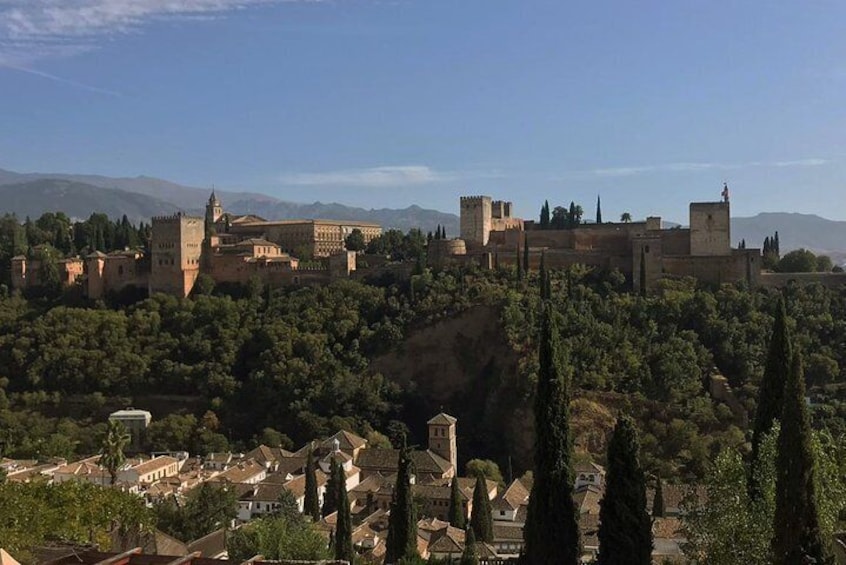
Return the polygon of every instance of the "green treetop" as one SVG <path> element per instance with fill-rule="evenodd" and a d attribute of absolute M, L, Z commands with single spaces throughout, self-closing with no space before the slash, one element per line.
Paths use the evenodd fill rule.
<path fill-rule="evenodd" d="M 110 476 L 110 484 L 115 486 L 117 479 L 117 473 L 126 460 L 124 449 L 129 443 L 131 439 L 123 424 L 116 420 L 109 420 L 106 436 L 104 439 L 101 450 L 100 465 L 106 469 Z"/>
<path fill-rule="evenodd" d="M 656 477 L 656 482 L 652 510 L 652 516 L 655 518 L 661 518 L 665 516 L 666 512 L 666 508 L 663 496 L 662 480 L 660 476 Z"/>
<path fill-rule="evenodd" d="M 316 474 L 316 470 L 314 461 L 313 450 L 309 448 L 306 465 L 305 476 L 305 487 L 304 514 L 311 517 L 313 521 L 317 522 L 321 516 L 321 511 L 319 501 Z"/>
<path fill-rule="evenodd" d="M 821 533 L 816 493 L 816 467 L 812 444 L 811 429 L 805 399 L 804 375 L 801 354 L 796 352 L 793 357 L 790 375 L 785 386 L 776 464 L 776 504 L 772 544 L 773 563 L 777 565 L 790 565 L 804 563 L 830 563 Z"/>
<path fill-rule="evenodd" d="M 608 446 L 608 461 L 606 490 L 600 505 L 599 552 L 598 565 L 651 565 L 652 540 L 651 520 L 646 508 L 646 492 L 645 477 L 638 458 L 639 444 L 637 433 L 631 420 L 623 416 L 618 421 Z"/>
<path fill-rule="evenodd" d="M 603 224 L 602 219 L 601 202 L 599 194 L 597 197 L 596 212 L 596 223 L 599 224 Z"/>
<path fill-rule="evenodd" d="M 759 488 L 756 484 L 755 471 L 758 461 L 760 445 L 763 437 L 772 428 L 774 421 L 780 417 L 783 407 L 784 389 L 791 370 L 792 347 L 788 328 L 786 311 L 784 299 L 780 296 L 777 303 L 774 322 L 763 376 L 759 389 L 757 409 L 753 426 L 751 467 L 750 476 L 750 494 L 756 499 L 759 494 Z"/>
<path fill-rule="evenodd" d="M 334 544 L 335 542 L 335 559 L 353 562 L 354 554 L 352 539 L 352 526 L 350 512 L 350 505 L 346 486 L 346 482 L 343 469 L 340 464 L 333 464 L 333 472 L 337 475 L 334 482 L 337 490 L 333 494 L 337 500 L 336 504 L 338 513 L 337 517 Z"/>
<path fill-rule="evenodd" d="M 535 454 L 534 477 L 524 532 L 526 564 L 535 565 L 576 565 L 581 555 L 579 532 L 575 505 L 573 499 L 573 478 L 571 466 L 571 439 L 569 421 L 569 380 L 563 369 L 560 357 L 560 336 L 554 312 L 547 303 L 543 311 L 539 348 L 539 364 L 537 386 L 535 397 Z"/>
<path fill-rule="evenodd" d="M 473 504 L 471 516 L 471 527 L 477 540 L 489 543 L 493 542 L 493 530 L 492 511 L 485 478 L 482 474 L 477 474 L 473 498 Z"/>
<path fill-rule="evenodd" d="M 450 502 L 448 514 L 448 520 L 451 526 L 461 529 L 465 528 L 466 519 L 457 477 L 454 477 L 451 482 Z"/>
<path fill-rule="evenodd" d="M 467 530 L 465 538 L 465 547 L 460 560 L 459 565 L 479 565 L 478 553 L 476 549 L 476 538 L 472 528 Z"/>
<path fill-rule="evenodd" d="M 338 464 L 334 458 L 331 459 L 329 477 L 326 488 L 322 510 L 322 516 L 325 517 L 331 514 L 337 510 L 337 493 L 339 489 L 338 480 L 338 475 L 335 468 Z"/>
<path fill-rule="evenodd" d="M 396 563 L 402 559 L 413 559 L 418 557 L 417 548 L 417 521 L 413 504 L 413 499 L 410 481 L 411 465 L 410 453 L 403 436 L 403 444 L 399 454 L 397 479 L 390 511 L 388 536 L 386 543 L 385 563 Z"/>

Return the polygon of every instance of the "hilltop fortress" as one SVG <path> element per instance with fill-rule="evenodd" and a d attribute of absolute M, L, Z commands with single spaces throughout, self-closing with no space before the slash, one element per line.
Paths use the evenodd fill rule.
<path fill-rule="evenodd" d="M 206 205 L 205 217 L 192 216 L 181 213 L 153 218 L 149 254 L 136 250 L 117 251 L 107 254 L 97 251 L 86 256 L 59 260 L 57 265 L 61 282 L 67 286 L 81 282 L 85 296 L 94 299 L 132 287 L 184 297 L 189 296 L 200 274 L 207 274 L 217 283 L 245 283 L 254 278 L 273 285 L 298 284 L 306 281 L 321 282 L 350 275 L 356 268 L 356 254 L 345 250 L 345 238 L 357 229 L 363 233 L 365 243 L 380 235 L 382 230 L 378 224 L 327 220 L 303 220 L 269 221 L 253 215 L 234 215 L 225 213 L 221 202 L 213 191 Z M 12 259 L 12 289 L 24 289 L 42 284 L 42 270 L 40 261 L 18 256 Z M 300 266 L 301 260 L 309 260 L 308 265 Z"/>
<path fill-rule="evenodd" d="M 427 251 L 429 265 L 437 269 L 452 264 L 476 264 L 487 269 L 519 264 L 537 270 L 542 256 L 548 267 L 561 268 L 581 264 L 602 269 L 617 269 L 631 281 L 634 291 L 653 288 L 659 280 L 669 277 L 692 277 L 710 284 L 744 282 L 751 286 L 781 287 L 791 283 L 819 283 L 832 287 L 846 284 L 846 273 L 775 273 L 764 271 L 760 248 L 731 248 L 730 201 L 727 187 L 720 202 L 694 202 L 689 205 L 689 227 L 664 228 L 660 217 L 647 217 L 644 221 L 585 223 L 578 220 L 563 228 L 514 217 L 512 203 L 485 196 L 464 196 L 460 198 L 460 238 L 430 238 Z M 325 220 L 268 221 L 253 215 L 226 214 L 220 201 L 212 191 L 203 217 L 180 214 L 153 218 L 149 251 L 126 250 L 58 260 L 59 281 L 66 286 L 81 284 L 84 294 L 93 300 L 132 287 L 184 297 L 190 294 L 201 273 L 209 276 L 216 283 L 246 283 L 254 278 L 271 285 L 319 283 L 353 275 L 357 268 L 357 253 L 345 250 L 345 237 L 360 229 L 366 243 L 381 235 L 383 229 L 374 223 Z M 12 289 L 36 287 L 42 284 L 43 269 L 40 260 L 19 256 L 12 259 Z M 369 256 L 370 268 L 388 259 Z"/>
<path fill-rule="evenodd" d="M 735 249 L 731 247 L 730 206 L 727 190 L 722 201 L 691 203 L 689 209 L 689 228 L 664 228 L 660 216 L 637 222 L 580 223 L 576 226 L 556 229 L 512 216 L 512 203 L 494 200 L 489 196 L 469 196 L 460 198 L 460 239 L 434 241 L 435 246 L 430 251 L 430 260 L 435 264 L 471 261 L 490 267 L 528 262 L 530 268 L 538 268 L 541 256 L 549 267 L 564 267 L 579 264 L 608 269 L 617 269 L 630 279 L 636 292 L 644 284 L 651 289 L 660 278 L 690 276 L 709 283 L 728 283 L 744 281 L 753 286 L 768 282 L 762 279 L 760 249 Z"/>

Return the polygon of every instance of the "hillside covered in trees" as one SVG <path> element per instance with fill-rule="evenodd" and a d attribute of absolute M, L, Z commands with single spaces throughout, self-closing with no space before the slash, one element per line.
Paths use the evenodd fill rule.
<path fill-rule="evenodd" d="M 537 371 L 536 332 L 540 304 L 534 272 L 520 279 L 513 270 L 471 271 L 419 271 L 409 280 L 340 281 L 328 286 L 269 290 L 256 283 L 240 289 L 217 289 L 182 300 L 160 294 L 132 304 L 66 305 L 60 300 L 31 300 L 9 295 L 0 298 L 0 431 L 4 455 L 42 458 L 96 453 L 111 410 L 131 405 L 154 412 L 146 447 L 151 450 L 187 449 L 195 453 L 244 448 L 261 442 L 288 447 L 345 428 L 367 436 L 378 430 L 392 438 L 409 425 L 413 442 L 422 443 L 424 422 L 441 407 L 458 417 L 461 459 L 490 458 L 516 474 L 531 467 L 533 389 Z M 631 413 L 641 433 L 644 467 L 665 477 L 679 480 L 700 478 L 721 447 L 745 446 L 773 318 L 771 292 L 736 287 L 700 288 L 691 280 L 666 282 L 654 296 L 643 297 L 628 293 L 623 276 L 575 268 L 552 273 L 552 307 L 562 314 L 561 343 L 575 376 L 572 406 L 578 456 L 601 461 L 618 408 Z M 806 361 L 806 377 L 813 403 L 813 425 L 840 437 L 846 430 L 846 293 L 813 286 L 786 289 L 787 308 Z M 709 396 L 710 376 L 718 371 L 726 376 L 735 393 L 730 406 Z M 433 338 L 446 345 L 432 356 Z"/>

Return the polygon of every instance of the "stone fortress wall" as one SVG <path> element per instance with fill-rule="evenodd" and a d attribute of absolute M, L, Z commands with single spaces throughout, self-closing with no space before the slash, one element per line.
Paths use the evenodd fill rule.
<path fill-rule="evenodd" d="M 819 282 L 831 286 L 846 284 L 846 276 L 835 274 L 804 274 L 798 277 L 762 273 L 761 249 L 735 249 L 731 247 L 730 205 L 726 191 L 721 202 L 691 202 L 689 209 L 689 228 L 664 229 L 660 217 L 650 217 L 640 222 L 585 224 L 566 229 L 541 229 L 536 223 L 511 217 L 511 203 L 495 201 L 489 196 L 462 197 L 460 201 L 461 219 L 461 237 L 455 241 L 463 241 L 466 245 L 439 243 L 433 264 L 474 262 L 483 265 L 515 265 L 528 247 L 530 268 L 537 269 L 542 255 L 548 266 L 562 268 L 580 264 L 606 269 L 617 269 L 628 277 L 636 291 L 640 291 L 641 271 L 649 289 L 665 277 L 694 277 L 704 282 L 716 284 L 745 281 L 752 286 L 782 286 L 791 280 L 800 283 Z"/>

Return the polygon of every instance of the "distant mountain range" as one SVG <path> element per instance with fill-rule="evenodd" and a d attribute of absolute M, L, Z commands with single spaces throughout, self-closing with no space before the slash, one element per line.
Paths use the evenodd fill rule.
<path fill-rule="evenodd" d="M 63 211 L 72 217 L 83 219 L 95 211 L 117 218 L 125 214 L 134 222 L 148 221 L 151 216 L 172 213 L 180 210 L 201 215 L 210 189 L 186 186 L 153 177 L 115 178 L 93 175 L 42 173 L 18 173 L 0 169 L 0 213 L 13 212 L 20 217 L 36 217 L 47 211 Z M 459 219 L 457 215 L 413 206 L 403 209 L 364 209 L 333 203 L 298 203 L 282 201 L 267 195 L 248 192 L 218 191 L 226 210 L 239 214 L 251 213 L 268 219 L 312 218 L 369 221 L 376 222 L 387 228 L 406 230 L 416 226 L 424 231 L 434 231 L 438 225 L 445 226 L 448 236 L 457 236 L 459 232 Z M 762 213 L 752 217 L 732 217 L 732 244 L 736 245 L 745 238 L 748 247 L 761 247 L 766 236 L 779 232 L 782 253 L 802 247 L 818 253 L 827 253 L 838 263 L 846 263 L 846 222 L 828 220 L 819 216 L 794 213 Z"/>
<path fill-rule="evenodd" d="M 13 212 L 22 218 L 26 216 L 36 217 L 47 211 L 63 211 L 71 217 L 85 219 L 93 212 L 103 212 L 116 219 L 124 214 L 133 222 L 148 221 L 151 216 L 182 211 L 194 214 L 202 214 L 211 189 L 186 186 L 153 177 L 116 178 L 94 175 L 43 173 L 21 173 L 0 169 L 0 213 Z M 265 194 L 217 190 L 226 210 L 238 214 L 250 213 L 269 219 L 287 219 L 310 218 L 369 221 L 405 231 L 414 227 L 433 232 L 438 225 L 445 226 L 448 234 L 458 235 L 459 221 L 456 215 L 413 206 L 403 209 L 367 209 L 351 207 L 336 203 L 325 204 L 318 202 L 308 204 L 283 201 Z"/>
<path fill-rule="evenodd" d="M 148 221 L 151 216 L 173 214 L 180 209 L 173 204 L 142 194 L 98 187 L 76 181 L 53 179 L 42 179 L 22 183 L 0 184 L 0 213 L 13 212 L 21 219 L 27 217 L 36 218 L 48 211 L 61 211 L 72 218 L 83 219 L 88 218 L 92 212 L 102 212 L 113 218 L 119 218 L 124 214 L 134 222 L 141 220 Z"/>
<path fill-rule="evenodd" d="M 788 251 L 800 248 L 808 249 L 820 254 L 828 254 L 838 263 L 842 264 L 846 259 L 846 221 L 835 221 L 826 219 L 817 215 L 777 212 L 779 213 L 761 213 L 752 217 L 732 218 L 732 237 L 734 246 L 745 239 L 748 248 L 763 247 L 764 237 L 771 236 L 778 230 L 782 255 Z"/>

